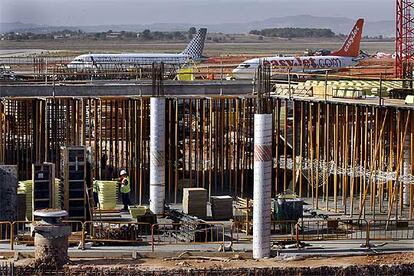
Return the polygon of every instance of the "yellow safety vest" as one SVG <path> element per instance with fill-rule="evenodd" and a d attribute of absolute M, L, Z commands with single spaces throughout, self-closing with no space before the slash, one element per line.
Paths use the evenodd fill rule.
<path fill-rule="evenodd" d="M 121 183 L 120 192 L 123 193 L 129 193 L 130 191 L 130 179 L 128 175 L 127 177 L 122 180 Z M 123 185 L 124 181 L 128 182 L 127 183 L 126 185 Z"/>
<path fill-rule="evenodd" d="M 99 188 L 98 182 L 99 181 L 95 180 L 93 182 L 93 192 L 97 192 L 95 193 L 99 192 L 100 189 Z"/>

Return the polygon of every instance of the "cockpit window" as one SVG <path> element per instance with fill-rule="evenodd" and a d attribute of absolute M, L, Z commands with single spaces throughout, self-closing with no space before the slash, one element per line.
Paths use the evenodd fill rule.
<path fill-rule="evenodd" d="M 90 56 L 85 56 L 81 57 L 78 57 L 74 59 L 74 61 L 79 62 L 91 62 L 92 60 Z"/>
<path fill-rule="evenodd" d="M 248 64 L 240 64 L 239 67 L 242 68 L 248 68 L 252 65 Z"/>

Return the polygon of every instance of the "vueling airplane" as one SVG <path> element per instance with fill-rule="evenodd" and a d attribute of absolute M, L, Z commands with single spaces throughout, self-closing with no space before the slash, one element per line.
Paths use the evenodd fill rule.
<path fill-rule="evenodd" d="M 69 68 L 81 69 L 88 68 L 109 68 L 117 66 L 125 66 L 150 65 L 154 63 L 160 63 L 162 62 L 166 64 L 177 65 L 183 65 L 191 62 L 200 60 L 202 57 L 207 30 L 206 28 L 200 28 L 183 52 L 177 54 L 155 53 L 134 53 L 112 54 L 85 54 L 78 56 L 66 66 Z"/>
<path fill-rule="evenodd" d="M 357 65 L 362 58 L 359 59 L 360 45 L 364 20 L 359 18 L 346 40 L 341 49 L 326 56 L 277 57 L 272 57 L 256 58 L 245 61 L 232 71 L 232 77 L 236 79 L 250 79 L 254 78 L 255 72 L 261 61 L 264 63 L 269 63 L 272 67 L 272 71 L 287 72 L 287 69 L 294 73 L 305 72 L 312 73 L 329 70 L 335 70 L 346 67 Z"/>

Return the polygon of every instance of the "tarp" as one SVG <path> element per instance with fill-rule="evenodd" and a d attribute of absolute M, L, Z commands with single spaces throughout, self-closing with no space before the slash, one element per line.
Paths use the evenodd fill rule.
<path fill-rule="evenodd" d="M 178 71 L 177 79 L 181 81 L 194 81 L 194 79 L 193 68 L 183 68 Z"/>

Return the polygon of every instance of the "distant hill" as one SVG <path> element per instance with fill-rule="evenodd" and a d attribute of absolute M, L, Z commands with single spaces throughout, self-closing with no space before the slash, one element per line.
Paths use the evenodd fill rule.
<path fill-rule="evenodd" d="M 15 22 L 11 22 L 13 23 L 0 23 L 0 33 L 13 32 L 24 32 L 43 33 L 47 33 L 55 31 L 59 31 L 67 29 L 72 30 L 76 30 L 80 29 L 80 27 L 68 26 L 56 26 L 40 25 L 29 23 Z"/>
<path fill-rule="evenodd" d="M 343 17 L 319 17 L 307 15 L 292 16 L 278 17 L 243 23 L 202 24 L 178 23 L 157 23 L 142 25 L 107 25 L 85 26 L 54 26 L 38 25 L 34 24 L 17 22 L 9 23 L 0 23 L 0 32 L 24 32 L 45 33 L 67 29 L 72 30 L 81 30 L 85 32 L 100 32 L 109 30 L 118 31 L 142 31 L 146 29 L 162 31 L 170 31 L 185 30 L 192 26 L 198 27 L 203 26 L 207 27 L 210 32 L 235 33 L 247 33 L 251 30 L 255 29 L 274 28 L 292 27 L 309 28 L 328 28 L 337 34 L 348 34 L 356 20 Z M 382 35 L 386 37 L 395 37 L 395 24 L 392 20 L 386 21 L 366 22 L 364 30 L 364 35 L 375 36 Z"/>

